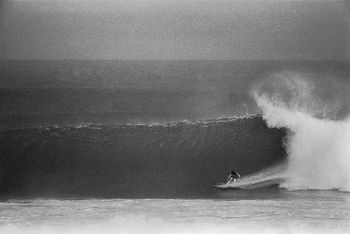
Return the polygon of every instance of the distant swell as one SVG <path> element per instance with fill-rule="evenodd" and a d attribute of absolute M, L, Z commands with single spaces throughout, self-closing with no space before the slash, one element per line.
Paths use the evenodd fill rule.
<path fill-rule="evenodd" d="M 204 196 L 218 192 L 212 187 L 215 183 L 225 181 L 229 171 L 234 168 L 244 175 L 248 175 L 282 162 L 285 157 L 283 145 L 283 139 L 286 133 L 284 129 L 269 128 L 261 117 L 257 115 L 243 118 L 232 118 L 193 122 L 179 122 L 160 125 L 117 125 L 113 126 L 91 125 L 77 127 L 57 128 L 41 128 L 13 130 L 0 133 L 0 191 L 2 195 L 13 196 L 75 196 L 132 197 L 171 197 Z"/>

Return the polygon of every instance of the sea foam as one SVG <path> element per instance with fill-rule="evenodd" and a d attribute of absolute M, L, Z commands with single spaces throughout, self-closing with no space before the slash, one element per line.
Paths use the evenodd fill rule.
<path fill-rule="evenodd" d="M 299 233 L 340 233 L 338 234 L 347 233 L 345 228 L 344 230 L 341 229 L 333 230 L 304 225 L 266 225 L 268 224 L 260 225 L 253 223 L 234 224 L 227 222 L 220 222 L 213 220 L 215 219 L 210 220 L 186 222 L 171 222 L 158 218 L 146 218 L 138 215 L 123 217 L 117 215 L 115 217 L 105 221 L 99 222 L 94 222 L 87 224 L 81 224 L 60 226 L 56 225 L 47 225 L 41 224 L 33 226 L 21 227 L 14 225 L 8 225 L 0 227 L 0 232 L 4 234 L 59 234 L 63 233 L 68 234 L 78 234 L 82 233 L 87 234 L 95 234 L 99 233 L 112 234 L 112 233 L 127 234 L 131 233 L 136 234 L 141 234 L 152 233 L 156 234 L 160 233 L 175 234 L 194 234 L 198 233 L 203 234 L 217 234 L 244 233 L 274 234 L 291 233 L 289 234 Z"/>

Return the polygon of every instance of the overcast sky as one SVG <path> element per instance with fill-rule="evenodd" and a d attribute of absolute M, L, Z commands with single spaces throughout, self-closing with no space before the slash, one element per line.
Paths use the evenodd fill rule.
<path fill-rule="evenodd" d="M 349 59 L 350 24 L 349 11 L 344 1 L 328 0 L 11 0 L 0 0 L 0 51 L 0 59 Z"/>

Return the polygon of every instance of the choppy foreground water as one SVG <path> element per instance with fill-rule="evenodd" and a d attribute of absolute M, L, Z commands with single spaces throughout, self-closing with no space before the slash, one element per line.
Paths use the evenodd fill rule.
<path fill-rule="evenodd" d="M 261 190 L 259 191 L 232 191 L 219 193 L 215 199 L 100 199 L 64 200 L 49 199 L 15 200 L 1 201 L 0 206 L 0 233 L 129 233 L 277 233 L 350 233 L 350 194 L 333 191 L 313 191 L 291 192 L 280 190 Z"/>

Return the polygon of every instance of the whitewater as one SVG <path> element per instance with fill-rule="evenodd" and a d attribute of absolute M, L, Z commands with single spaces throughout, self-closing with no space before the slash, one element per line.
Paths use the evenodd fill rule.
<path fill-rule="evenodd" d="M 100 233 L 134 233 L 138 234 L 149 233 L 256 233 L 348 233 L 350 229 L 350 206 L 343 201 L 350 197 L 338 192 L 286 192 L 281 193 L 265 191 L 258 191 L 251 198 L 247 192 L 228 194 L 220 199 L 126 199 L 110 199 L 58 200 L 30 200 L 20 201 L 12 200 L 5 203 L 0 203 L 0 233 L 9 234 L 17 234 L 85 233 L 89 234 Z"/>
<path fill-rule="evenodd" d="M 335 189 L 341 191 L 350 191 L 350 120 L 348 116 L 342 119 L 333 119 L 329 118 L 329 113 L 335 112 L 335 108 L 345 108 L 338 103 L 329 104 L 316 94 L 318 90 L 314 83 L 299 76 L 280 76 L 269 79 L 269 84 L 274 87 L 268 91 L 264 85 L 253 91 L 254 98 L 262 112 L 263 117 L 270 127 L 282 128 L 283 127 L 289 130 L 286 140 L 285 145 L 288 156 L 287 159 L 288 162 L 284 176 L 287 180 L 280 186 L 292 190 L 297 190 L 318 189 L 322 190 L 331 189 Z"/>

